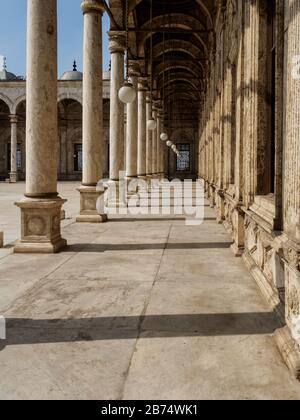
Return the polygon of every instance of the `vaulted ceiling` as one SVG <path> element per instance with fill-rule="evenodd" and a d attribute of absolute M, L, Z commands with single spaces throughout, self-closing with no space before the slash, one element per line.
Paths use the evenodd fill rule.
<path fill-rule="evenodd" d="M 151 68 L 151 55 L 156 96 L 162 98 L 164 93 L 166 108 L 170 102 L 174 103 L 179 101 L 189 112 L 189 117 L 197 117 L 200 100 L 200 94 L 203 89 L 205 74 L 209 57 L 209 53 L 213 43 L 214 35 L 214 18 L 220 0 L 129 0 L 130 51 L 132 58 L 140 61 L 142 70 L 145 76 L 149 76 Z M 125 21 L 124 5 L 127 1 L 111 0 L 110 5 L 117 21 L 124 27 Z"/>

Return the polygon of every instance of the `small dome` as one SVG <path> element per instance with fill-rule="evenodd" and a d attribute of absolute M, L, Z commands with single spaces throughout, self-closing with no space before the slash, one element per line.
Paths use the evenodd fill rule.
<path fill-rule="evenodd" d="M 18 80 L 17 76 L 14 74 L 7 71 L 7 64 L 6 57 L 3 57 L 2 70 L 0 70 L 0 80 L 4 81 L 17 80 Z"/>
<path fill-rule="evenodd" d="M 81 72 L 77 71 L 77 64 L 75 60 L 74 59 L 73 66 L 73 71 L 68 71 L 63 74 L 61 78 L 61 80 L 76 81 L 82 81 L 83 79 L 83 75 Z"/>
<path fill-rule="evenodd" d="M 4 69 L 0 71 L 0 80 L 4 81 L 17 80 L 17 76 L 12 73 L 9 72 L 5 69 Z"/>
<path fill-rule="evenodd" d="M 66 80 L 73 81 L 77 80 L 78 81 L 82 81 L 83 77 L 83 74 L 81 72 L 75 71 L 69 71 L 67 72 L 66 72 L 62 75 L 61 80 Z"/>

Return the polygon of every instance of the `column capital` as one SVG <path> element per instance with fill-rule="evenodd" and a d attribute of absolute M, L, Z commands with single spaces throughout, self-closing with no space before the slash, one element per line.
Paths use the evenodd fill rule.
<path fill-rule="evenodd" d="M 81 4 L 81 7 L 83 14 L 90 13 L 99 13 L 103 15 L 103 14 L 105 10 L 103 0 L 83 0 Z"/>
<path fill-rule="evenodd" d="M 146 91 L 144 92 L 148 91 L 148 79 L 145 77 L 139 77 L 138 82 L 138 91 Z"/>
<path fill-rule="evenodd" d="M 161 111 L 162 107 L 161 102 L 160 100 L 154 100 L 153 103 L 153 107 L 154 111 L 158 111 L 157 112 Z"/>
<path fill-rule="evenodd" d="M 130 77 L 136 77 L 140 76 L 141 72 L 140 71 L 140 66 L 138 62 L 139 61 L 133 60 L 129 60 L 128 66 L 129 64 L 128 72 Z"/>
<path fill-rule="evenodd" d="M 12 114 L 8 117 L 10 118 L 10 122 L 11 124 L 16 123 L 14 124 L 18 123 L 18 116 L 14 114 Z"/>
<path fill-rule="evenodd" d="M 124 53 L 126 49 L 126 35 L 124 31 L 110 31 L 108 32 L 109 40 L 109 49 L 111 54 L 116 53 Z"/>

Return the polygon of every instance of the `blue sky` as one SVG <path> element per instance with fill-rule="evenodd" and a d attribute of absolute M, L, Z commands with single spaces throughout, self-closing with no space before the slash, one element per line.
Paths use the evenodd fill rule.
<path fill-rule="evenodd" d="M 9 0 L 5 1 L 1 0 L 0 33 L 0 55 L 7 56 L 7 66 L 8 70 L 18 75 L 26 75 L 26 6 L 27 0 Z M 83 27 L 83 18 L 80 8 L 81 0 L 58 0 L 58 37 L 59 35 L 58 51 L 59 77 L 65 71 L 72 69 L 73 60 L 76 59 L 78 63 L 78 69 L 82 71 L 82 49 Z M 104 59 L 104 69 L 107 70 L 109 65 L 108 40 L 106 33 L 109 28 L 109 20 L 106 13 L 103 21 L 104 43 L 103 47 Z"/>

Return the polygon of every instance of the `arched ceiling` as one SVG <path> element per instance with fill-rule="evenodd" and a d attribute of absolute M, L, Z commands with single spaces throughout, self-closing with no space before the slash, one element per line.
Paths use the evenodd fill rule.
<path fill-rule="evenodd" d="M 162 98 L 164 91 L 166 108 L 175 100 L 191 112 L 200 105 L 200 97 L 210 52 L 213 46 L 214 34 L 214 20 L 217 8 L 221 7 L 222 0 L 128 0 L 130 12 L 129 26 L 130 30 L 130 50 L 131 58 L 139 60 L 143 76 L 150 77 L 151 69 L 154 78 L 155 94 L 156 98 Z M 120 6 L 120 0 L 110 0 L 110 5 L 114 13 Z"/>

